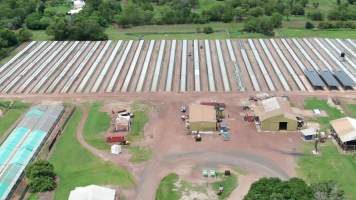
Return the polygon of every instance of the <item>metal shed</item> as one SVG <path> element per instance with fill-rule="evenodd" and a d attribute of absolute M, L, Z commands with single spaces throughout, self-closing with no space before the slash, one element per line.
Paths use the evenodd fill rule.
<path fill-rule="evenodd" d="M 320 69 L 319 74 L 321 77 L 324 82 L 325 80 L 325 82 L 330 89 L 338 89 L 336 88 L 340 86 L 340 85 L 331 72 L 332 71 L 326 70 L 321 70 Z"/>
<path fill-rule="evenodd" d="M 324 86 L 325 88 L 325 84 L 322 80 L 318 74 L 315 70 L 305 70 L 304 73 L 313 87 L 316 88 L 320 88 L 321 90 Z"/>
<path fill-rule="evenodd" d="M 338 71 L 334 71 L 334 75 L 336 78 L 341 84 L 344 88 L 351 88 L 355 86 L 356 85 L 354 81 L 343 71 L 341 70 L 336 70 Z"/>

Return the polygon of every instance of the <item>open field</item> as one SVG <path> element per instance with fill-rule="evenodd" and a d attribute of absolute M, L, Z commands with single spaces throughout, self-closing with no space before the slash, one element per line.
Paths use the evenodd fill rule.
<path fill-rule="evenodd" d="M 110 185 L 120 186 L 125 188 L 133 186 L 134 184 L 133 178 L 129 172 L 117 166 L 110 162 L 106 162 L 93 155 L 81 146 L 75 136 L 77 129 L 77 127 L 80 122 L 82 114 L 80 110 L 76 110 L 70 120 L 55 148 L 52 156 L 50 160 L 53 164 L 59 177 L 58 187 L 55 193 L 55 199 L 58 200 L 67 199 L 70 191 L 71 190 L 78 186 L 84 186 L 89 184 Z"/>
<path fill-rule="evenodd" d="M 305 101 L 305 106 L 304 104 L 305 109 L 311 110 L 314 109 L 318 109 L 322 110 L 326 112 L 328 116 L 324 117 L 317 117 L 317 122 L 321 125 L 321 129 L 329 129 L 329 122 L 335 119 L 337 119 L 343 117 L 344 117 L 344 115 L 341 111 L 336 108 L 329 106 L 326 100 L 322 100 L 315 98 L 310 98 Z"/>
<path fill-rule="evenodd" d="M 177 174 L 170 174 L 165 177 L 162 180 L 156 192 L 156 200 L 166 200 L 170 199 L 172 200 L 176 200 L 180 198 L 180 195 L 178 191 L 176 191 L 175 183 L 177 182 L 179 178 Z"/>
<path fill-rule="evenodd" d="M 101 112 L 100 110 L 102 106 L 102 103 L 98 102 L 94 103 L 93 102 L 90 106 L 89 116 L 86 121 L 85 123 L 84 130 L 84 137 L 87 142 L 95 147 L 99 149 L 108 149 L 109 145 L 105 142 L 105 137 L 104 135 L 109 128 L 110 126 L 110 116 L 105 112 Z"/>
<path fill-rule="evenodd" d="M 260 38 L 267 38 L 269 37 L 258 33 L 249 33 L 242 31 L 242 25 L 228 25 L 223 26 L 214 23 L 210 23 L 205 25 L 171 25 L 167 26 L 163 25 L 149 26 L 135 27 L 128 29 L 118 29 L 114 27 L 108 27 L 105 32 L 107 33 L 110 40 L 136 40 L 142 38 L 148 40 L 158 40 L 163 38 L 169 40 L 177 39 L 178 40 L 189 40 L 198 39 L 202 40 L 207 39 L 221 39 L 219 40 L 227 39 Z M 285 38 L 291 38 L 295 37 L 299 38 L 304 37 L 322 37 L 333 38 L 356 39 L 356 31 L 347 29 L 325 30 L 310 30 L 304 28 L 305 19 L 296 22 L 299 26 L 291 25 L 286 25 L 291 27 L 280 28 L 275 30 L 275 37 L 278 38 L 284 37 Z M 201 27 L 210 26 L 214 28 L 215 32 L 211 34 L 197 33 L 196 29 Z M 47 37 L 39 35 L 33 40 L 42 40 Z"/>
<path fill-rule="evenodd" d="M 348 199 L 356 199 L 356 191 L 353 189 L 356 185 L 356 181 L 348 177 L 354 177 L 356 164 L 355 156 L 353 155 L 342 154 L 337 148 L 330 140 L 325 143 L 320 145 L 321 156 L 316 156 L 311 153 L 314 148 L 314 142 L 310 143 L 306 143 L 302 145 L 302 154 L 297 160 L 298 167 L 297 170 L 299 176 L 306 179 L 309 183 L 313 183 L 332 180 L 339 184 L 345 192 Z M 354 109 L 356 105 L 350 104 L 345 104 L 345 108 L 351 110 L 346 110 L 344 115 L 337 108 L 329 106 L 327 102 L 328 101 L 315 98 L 309 98 L 305 100 L 304 105 L 306 109 L 319 109 L 325 111 L 329 115 L 326 117 L 317 117 L 317 122 L 321 124 L 322 129 L 329 130 L 329 121 L 346 116 L 355 116 L 356 113 Z"/>
<path fill-rule="evenodd" d="M 314 90 L 305 74 L 305 70 L 318 70 L 341 71 L 352 81 L 356 83 L 356 57 L 349 56 L 344 63 L 339 60 L 339 51 L 346 51 L 350 56 L 355 53 L 355 40 L 336 40 L 315 38 L 313 39 L 259 39 L 237 40 L 181 40 L 133 41 L 71 42 L 56 41 L 52 42 L 31 42 L 26 48 L 17 55 L 17 59 L 12 59 L 0 69 L 0 93 L 5 94 L 47 94 L 100 93 L 153 92 L 232 92 L 237 91 L 260 92 L 288 92 L 292 91 L 313 92 Z M 340 83 L 335 92 L 345 92 Z"/>
<path fill-rule="evenodd" d="M 313 183 L 321 181 L 325 181 L 332 180 L 339 184 L 344 191 L 348 199 L 356 199 L 356 193 L 355 189 L 356 184 L 356 180 L 350 177 L 356 176 L 356 172 L 355 170 L 356 164 L 355 155 L 349 155 L 341 154 L 337 149 L 334 143 L 328 142 L 325 144 L 321 144 L 320 149 L 321 155 L 316 157 L 311 152 L 314 148 L 314 143 L 304 144 L 303 150 L 304 154 L 298 159 L 298 174 L 308 182 Z"/>

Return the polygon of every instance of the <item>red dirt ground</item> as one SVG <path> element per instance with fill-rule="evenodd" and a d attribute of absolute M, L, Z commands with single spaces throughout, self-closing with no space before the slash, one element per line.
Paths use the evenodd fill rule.
<path fill-rule="evenodd" d="M 104 93 L 93 95 L 85 94 L 32 96 L 28 95 L 16 96 L 12 95 L 0 96 L 0 98 L 17 98 L 36 103 L 51 100 L 79 103 L 101 100 L 105 103 L 124 102 L 131 102 L 137 100 L 142 100 L 153 108 L 150 114 L 150 121 L 145 127 L 143 144 L 152 148 L 153 156 L 149 161 L 141 164 L 133 164 L 128 161 L 130 156 L 126 153 L 116 156 L 96 149 L 87 144 L 82 137 L 83 124 L 87 115 L 87 110 L 83 109 L 84 113 L 83 118 L 78 126 L 77 138 L 83 146 L 96 155 L 106 160 L 110 160 L 119 165 L 125 167 L 135 175 L 137 187 L 129 191 L 121 191 L 128 199 L 147 200 L 155 199 L 155 192 L 161 179 L 169 173 L 177 171 L 183 166 L 189 165 L 210 166 L 222 165 L 237 166 L 252 175 L 265 176 L 277 176 L 284 179 L 296 175 L 295 169 L 296 165 L 295 159 L 299 154 L 298 148 L 301 142 L 297 133 L 276 134 L 270 133 L 259 133 L 255 131 L 254 125 L 243 121 L 241 114 L 242 110 L 239 106 L 239 99 L 248 97 L 249 93 L 179 93 L 142 93 L 108 94 Z M 226 111 L 229 116 L 228 122 L 232 133 L 231 141 L 223 141 L 220 136 L 203 136 L 203 141 L 199 143 L 194 142 L 191 136 L 187 135 L 183 123 L 180 119 L 179 107 L 183 104 L 187 105 L 191 103 L 211 100 L 215 100 L 227 103 Z M 294 102 L 301 102 L 307 96 L 332 96 L 336 93 L 317 92 L 311 93 L 296 92 L 289 98 Z M 356 92 L 339 92 L 337 96 L 356 98 Z M 241 195 L 239 191 L 235 194 Z"/>

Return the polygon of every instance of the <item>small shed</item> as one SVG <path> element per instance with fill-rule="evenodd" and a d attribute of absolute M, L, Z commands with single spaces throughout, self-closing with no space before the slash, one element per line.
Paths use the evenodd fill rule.
<path fill-rule="evenodd" d="M 349 117 L 345 117 L 343 118 L 337 119 L 330 122 L 331 128 L 332 126 L 331 131 L 334 137 L 341 147 L 345 150 L 356 150 L 356 119 Z"/>
<path fill-rule="evenodd" d="M 116 200 L 116 191 L 112 189 L 100 186 L 94 185 L 88 185 L 90 186 L 78 187 L 77 187 L 73 190 L 70 193 L 68 200 L 112 200 Z"/>
<path fill-rule="evenodd" d="M 296 131 L 298 127 L 298 122 L 297 117 L 292 110 L 290 106 L 288 101 L 280 97 L 274 97 L 262 100 L 255 106 L 254 110 L 255 120 L 260 126 L 262 131 Z"/>
<path fill-rule="evenodd" d="M 301 135 L 302 137 L 305 141 L 309 141 L 314 140 L 317 134 L 317 129 L 315 128 L 308 128 L 306 129 L 302 129 L 301 131 Z"/>
<path fill-rule="evenodd" d="M 190 130 L 193 131 L 215 131 L 217 130 L 217 126 L 216 111 L 214 106 L 204 105 L 195 104 L 191 104 L 189 107 L 189 116 Z"/>

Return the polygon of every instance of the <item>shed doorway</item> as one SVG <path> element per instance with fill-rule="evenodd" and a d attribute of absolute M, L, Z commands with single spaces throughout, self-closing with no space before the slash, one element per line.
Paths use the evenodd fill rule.
<path fill-rule="evenodd" d="M 287 130 L 287 125 L 289 124 L 286 122 L 279 122 L 279 130 Z"/>

